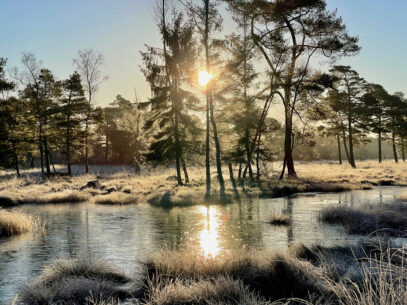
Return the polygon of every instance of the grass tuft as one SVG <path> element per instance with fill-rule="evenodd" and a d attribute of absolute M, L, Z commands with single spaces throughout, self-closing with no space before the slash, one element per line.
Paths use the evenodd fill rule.
<path fill-rule="evenodd" d="M 291 218 L 289 214 L 287 213 L 273 213 L 270 218 L 268 222 L 272 225 L 279 226 L 283 226 L 290 225 L 291 223 Z"/>
<path fill-rule="evenodd" d="M 42 227 L 41 221 L 38 217 L 24 213 L 24 212 L 13 210 L 8 210 L 0 209 L 0 237 L 7 237 L 21 234 L 34 231 Z"/>
<path fill-rule="evenodd" d="M 105 195 L 101 195 L 95 196 L 92 201 L 96 204 L 107 205 L 124 205 L 133 204 L 137 203 L 137 199 L 134 195 L 130 195 L 125 193 L 119 192 L 112 192 L 112 193 Z"/>
<path fill-rule="evenodd" d="M 333 207 L 325 209 L 321 211 L 320 219 L 325 222 L 343 225 L 348 233 L 353 234 L 370 235 L 368 234 L 379 235 L 383 235 L 404 237 L 407 236 L 407 205 L 402 203 L 395 203 L 376 206 L 364 206 L 360 208 L 340 207 Z"/>
<path fill-rule="evenodd" d="M 45 266 L 43 271 L 39 278 L 32 284 L 21 288 L 18 300 L 19 304 L 48 304 L 56 302 L 59 304 L 84 304 L 90 300 L 96 303 L 110 300 L 113 305 L 114 301 L 122 298 L 129 297 L 131 292 L 124 286 L 131 281 L 128 277 L 121 273 L 116 271 L 108 265 L 99 261 L 77 260 L 72 261 L 63 259 L 60 259 L 49 265 Z"/>

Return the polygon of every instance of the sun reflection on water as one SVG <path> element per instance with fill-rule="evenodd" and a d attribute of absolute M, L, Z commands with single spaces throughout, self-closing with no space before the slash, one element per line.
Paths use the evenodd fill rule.
<path fill-rule="evenodd" d="M 202 228 L 199 234 L 199 241 L 201 250 L 204 256 L 209 257 L 215 257 L 220 253 L 221 249 L 219 242 L 220 237 L 219 236 L 220 217 L 219 212 L 216 207 L 212 206 L 201 206 L 199 209 L 200 215 L 202 218 Z"/>

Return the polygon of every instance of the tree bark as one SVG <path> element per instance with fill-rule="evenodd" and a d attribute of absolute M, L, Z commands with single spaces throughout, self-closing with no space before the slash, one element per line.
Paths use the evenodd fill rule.
<path fill-rule="evenodd" d="M 19 168 L 19 164 L 17 151 L 16 146 L 14 141 L 12 141 L 12 146 L 14 159 L 15 169 L 18 177 L 21 177 Z"/>
<path fill-rule="evenodd" d="M 338 148 L 338 152 L 339 164 L 341 165 L 343 164 L 342 159 L 341 145 L 340 140 L 340 136 L 341 135 L 337 134 L 337 140 Z"/>
<path fill-rule="evenodd" d="M 260 149 L 261 139 L 261 135 L 260 133 L 258 140 L 257 150 L 256 155 L 256 164 L 257 176 L 257 180 L 260 180 L 260 167 L 259 163 L 260 157 Z"/>
<path fill-rule="evenodd" d="M 232 184 L 234 192 L 236 197 L 238 198 L 240 197 L 238 193 L 237 186 L 234 176 L 232 164 L 231 162 L 228 162 L 228 166 L 229 170 L 230 180 Z"/>
<path fill-rule="evenodd" d="M 342 135 L 343 139 L 345 152 L 347 157 L 348 162 L 350 165 L 349 149 L 348 151 L 347 140 L 345 133 L 345 131 L 341 132 L 343 133 Z"/>
<path fill-rule="evenodd" d="M 108 163 L 109 146 L 109 139 L 108 132 L 106 132 L 105 148 L 105 165 L 109 164 Z"/>
<path fill-rule="evenodd" d="M 401 138 L 401 149 L 403 162 L 404 162 L 406 161 L 405 148 L 404 138 Z"/>
<path fill-rule="evenodd" d="M 181 158 L 182 152 L 180 144 L 179 136 L 179 132 L 178 111 L 178 101 L 174 98 L 172 98 L 173 102 L 174 118 L 174 130 L 175 144 L 176 164 L 177 179 L 178 185 L 182 185 L 183 184 L 181 174 Z"/>
<path fill-rule="evenodd" d="M 378 151 L 379 163 L 382 163 L 382 134 L 380 131 L 378 134 Z"/>
<path fill-rule="evenodd" d="M 293 178 L 297 178 L 297 174 L 295 170 L 293 157 L 292 155 L 293 147 L 292 138 L 292 134 L 293 132 L 291 111 L 289 107 L 287 105 L 286 110 L 286 115 L 285 122 L 286 126 L 285 131 L 285 137 L 284 148 L 285 156 L 284 158 L 288 173 L 288 177 Z"/>
<path fill-rule="evenodd" d="M 88 174 L 89 172 L 88 156 L 89 156 L 88 138 L 88 133 L 89 125 L 88 121 L 89 117 L 89 112 L 88 114 L 88 118 L 86 119 L 85 128 L 86 135 L 85 138 L 85 173 Z M 90 104 L 90 101 L 89 102 Z"/>
<path fill-rule="evenodd" d="M 217 131 L 217 127 L 214 116 L 213 101 L 212 95 L 211 94 L 210 103 L 210 112 L 212 127 L 214 137 L 216 153 L 215 152 L 216 160 L 217 171 L 219 186 L 220 184 L 220 195 L 222 199 L 226 197 L 225 191 L 224 178 L 223 178 L 221 162 L 221 151 L 220 144 Z"/>
<path fill-rule="evenodd" d="M 67 159 L 67 167 L 68 175 L 71 176 L 72 176 L 71 163 L 70 143 L 70 131 L 68 126 L 67 128 L 66 141 Z"/>
<path fill-rule="evenodd" d="M 393 120 L 393 124 L 392 135 L 392 139 L 393 153 L 395 162 L 397 163 L 399 162 L 398 157 L 396 143 L 396 138 L 394 126 L 394 117 Z"/>
<path fill-rule="evenodd" d="M 182 159 L 182 166 L 185 178 L 185 183 L 188 184 L 189 184 L 189 177 L 187 169 L 186 163 L 184 159 Z"/>
<path fill-rule="evenodd" d="M 350 164 L 353 168 L 357 168 L 356 167 L 354 156 L 353 139 L 353 135 L 352 118 L 350 114 L 349 113 L 348 122 L 348 126 L 349 138 L 348 136 L 349 144 L 349 158 Z"/>
<path fill-rule="evenodd" d="M 50 166 L 48 150 L 48 145 L 47 140 L 48 139 L 44 138 L 44 149 L 45 159 L 45 163 L 46 167 L 47 175 L 50 175 L 51 171 L 50 170 Z"/>

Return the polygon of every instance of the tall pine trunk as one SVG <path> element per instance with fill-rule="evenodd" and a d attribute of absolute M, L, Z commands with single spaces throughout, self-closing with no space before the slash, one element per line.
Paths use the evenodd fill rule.
<path fill-rule="evenodd" d="M 17 151 L 16 146 L 14 141 L 12 141 L 12 147 L 14 159 L 14 163 L 16 172 L 18 177 L 21 177 L 19 167 L 19 163 Z"/>
<path fill-rule="evenodd" d="M 348 121 L 348 131 L 349 135 L 348 139 L 349 143 L 349 158 L 350 164 L 353 168 L 357 168 L 356 167 L 354 156 L 353 139 L 353 134 L 352 117 L 350 113 L 349 112 Z"/>
<path fill-rule="evenodd" d="M 392 135 L 392 143 L 394 159 L 397 164 L 399 162 L 398 157 L 396 143 L 396 137 L 394 125 L 395 125 L 395 120 L 393 117 L 393 121 L 392 124 L 393 122 Z"/>
<path fill-rule="evenodd" d="M 182 159 L 182 166 L 185 178 L 185 183 L 188 184 L 189 184 L 189 177 L 187 169 L 186 163 L 184 159 Z"/>
<path fill-rule="evenodd" d="M 344 145 L 344 147 L 347 159 L 349 164 L 351 164 L 350 159 L 349 152 L 347 144 L 347 140 L 346 136 L 345 131 L 341 132 L 344 134 L 342 134 Z"/>
<path fill-rule="evenodd" d="M 109 147 L 109 139 L 108 132 L 106 132 L 105 147 L 105 165 L 109 164 L 108 163 Z"/>
<path fill-rule="evenodd" d="M 47 139 L 48 138 L 44 137 L 44 149 L 45 159 L 45 163 L 46 167 L 47 175 L 50 175 L 51 174 L 50 167 L 50 162 L 49 158 L 48 147 Z"/>
<path fill-rule="evenodd" d="M 210 101 L 210 113 L 215 144 L 216 153 L 215 151 L 218 180 L 220 187 L 220 193 L 221 199 L 224 199 L 226 194 L 225 193 L 225 187 L 224 180 L 222 172 L 221 159 L 221 151 L 220 144 L 217 131 L 217 127 L 216 122 L 214 116 L 214 112 L 213 99 L 211 94 Z"/>
<path fill-rule="evenodd" d="M 292 154 L 293 150 L 293 143 L 292 139 L 293 129 L 292 122 L 291 109 L 288 104 L 285 107 L 285 132 L 284 151 L 285 155 L 284 160 L 288 173 L 288 177 L 293 178 L 297 178 L 297 174 L 295 170 L 293 156 Z M 286 93 L 286 102 L 291 100 L 290 94 Z M 284 175 L 284 171 L 283 171 L 281 176 L 283 177 Z M 284 165 L 283 168 L 285 169 Z"/>
<path fill-rule="evenodd" d="M 86 118 L 85 129 L 85 134 L 86 132 L 85 139 L 85 173 L 88 174 L 89 172 L 88 156 L 89 156 L 88 138 L 89 137 L 88 133 L 89 125 L 88 119 L 89 121 L 89 112 L 88 114 L 88 118 Z M 90 104 L 90 101 L 89 102 Z"/>
<path fill-rule="evenodd" d="M 339 164 L 341 165 L 343 164 L 342 159 L 341 145 L 340 140 L 340 136 L 341 135 L 337 134 L 337 140 L 338 150 L 338 154 Z"/>
<path fill-rule="evenodd" d="M 70 134 L 70 130 L 68 126 L 67 128 L 66 137 L 66 141 L 67 159 L 67 171 L 69 176 L 72 176 L 71 163 L 71 153 L 70 151 L 71 147 Z M 69 118 L 68 121 L 69 122 Z M 69 123 L 67 124 L 69 125 Z"/>
<path fill-rule="evenodd" d="M 404 162 L 406 161 L 405 148 L 404 138 L 401 138 L 401 149 L 403 162 Z"/>
<path fill-rule="evenodd" d="M 180 144 L 179 133 L 178 111 L 179 105 L 178 107 L 178 102 L 174 97 L 173 99 L 174 121 L 174 129 L 175 145 L 176 163 L 177 181 L 178 185 L 182 185 L 183 184 L 182 180 L 181 171 L 181 158 L 182 152 Z"/>
<path fill-rule="evenodd" d="M 378 134 L 378 151 L 379 163 L 382 163 L 382 134 L 380 131 Z"/>

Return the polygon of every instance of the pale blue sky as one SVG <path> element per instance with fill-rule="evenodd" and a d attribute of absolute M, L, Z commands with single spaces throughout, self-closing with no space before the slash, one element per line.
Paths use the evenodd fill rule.
<path fill-rule="evenodd" d="M 119 93 L 128 98 L 133 98 L 134 87 L 138 91 L 139 97 L 144 99 L 149 96 L 149 90 L 139 69 L 140 61 L 139 51 L 144 49 L 144 44 L 159 45 L 159 37 L 154 23 L 153 12 L 154 0 L 0 0 L 0 57 L 8 58 L 8 67 L 18 66 L 23 51 L 30 51 L 43 61 L 45 66 L 51 69 L 58 78 L 65 78 L 73 71 L 72 60 L 78 49 L 92 47 L 98 50 L 105 56 L 106 64 L 104 69 L 109 79 L 102 87 L 97 98 L 99 105 L 105 105 L 113 100 L 115 95 Z M 342 16 L 351 34 L 360 36 L 360 41 L 363 49 L 357 57 L 346 59 L 342 63 L 350 64 L 364 77 L 369 81 L 383 84 L 390 92 L 403 91 L 407 93 L 407 64 L 405 56 L 407 48 L 407 0 L 327 0 L 329 7 L 338 9 L 338 14 Z M 232 28 L 229 22 L 225 26 L 226 32 Z"/>

